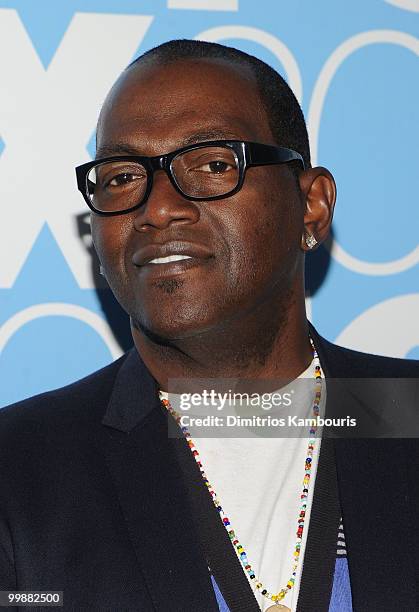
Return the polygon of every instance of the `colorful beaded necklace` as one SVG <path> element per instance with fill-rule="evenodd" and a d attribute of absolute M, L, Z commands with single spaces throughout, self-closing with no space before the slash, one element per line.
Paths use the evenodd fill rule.
<path fill-rule="evenodd" d="M 196 461 L 205 484 L 220 515 L 221 520 L 225 527 L 232 543 L 236 550 L 239 559 L 244 569 L 248 574 L 253 586 L 264 596 L 276 604 L 269 608 L 266 612 L 282 609 L 287 610 L 285 606 L 279 604 L 295 584 L 296 576 L 300 555 L 301 544 L 304 530 L 311 471 L 317 425 L 313 424 L 309 430 L 309 436 L 302 487 L 302 492 L 300 496 L 301 504 L 297 522 L 297 529 L 296 533 L 297 539 L 293 556 L 291 576 L 285 587 L 275 594 L 268 591 L 257 577 L 248 560 L 247 555 L 220 503 L 218 497 L 206 475 L 198 452 L 189 432 L 186 427 L 180 425 L 181 415 L 175 411 L 168 400 L 161 398 L 162 404 L 173 417 L 178 424 Z M 314 375 L 315 379 L 315 394 L 312 408 L 313 418 L 316 422 L 319 415 L 319 407 L 321 399 L 322 373 L 318 356 L 311 337 L 310 339 L 315 365 Z"/>

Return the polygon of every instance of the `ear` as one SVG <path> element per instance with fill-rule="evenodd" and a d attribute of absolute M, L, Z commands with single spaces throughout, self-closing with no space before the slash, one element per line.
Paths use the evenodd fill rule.
<path fill-rule="evenodd" d="M 336 185 L 332 175 L 325 167 L 316 167 L 308 169 L 300 174 L 299 179 L 300 187 L 305 203 L 304 226 L 304 232 L 301 238 L 301 249 L 307 252 L 313 250 L 315 246 L 319 245 L 327 238 L 332 220 L 336 198 Z"/>

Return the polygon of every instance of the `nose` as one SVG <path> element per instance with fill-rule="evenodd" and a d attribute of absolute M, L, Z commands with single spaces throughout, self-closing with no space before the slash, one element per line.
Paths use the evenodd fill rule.
<path fill-rule="evenodd" d="M 146 202 L 135 211 L 136 214 L 134 224 L 137 231 L 146 231 L 151 228 L 164 229 L 173 223 L 180 224 L 191 224 L 196 223 L 199 219 L 199 210 L 197 203 L 186 199 L 178 192 L 172 184 L 168 176 L 164 170 L 158 170 L 154 172 L 152 188 L 149 196 Z"/>

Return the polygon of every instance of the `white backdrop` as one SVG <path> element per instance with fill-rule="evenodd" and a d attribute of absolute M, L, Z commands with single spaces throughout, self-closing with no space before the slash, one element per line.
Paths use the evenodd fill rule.
<path fill-rule="evenodd" d="M 332 241 L 309 262 L 308 313 L 320 332 L 331 340 L 353 348 L 395 356 L 419 358 L 419 303 L 418 108 L 419 0 L 319 0 L 314 3 L 307 0 L 135 0 L 9 0 L 0 2 L 0 210 L 0 405 L 70 382 L 117 358 L 127 344 L 127 323 L 104 288 L 96 292 L 97 270 L 92 262 L 85 205 L 75 185 L 74 167 L 94 156 L 94 128 L 102 101 L 119 72 L 140 53 L 168 39 L 184 37 L 220 41 L 253 53 L 279 70 L 286 77 L 302 105 L 308 122 L 313 162 L 328 166 L 336 177 L 339 194 Z M 116 339 L 107 320 L 120 321 L 120 333 Z"/>

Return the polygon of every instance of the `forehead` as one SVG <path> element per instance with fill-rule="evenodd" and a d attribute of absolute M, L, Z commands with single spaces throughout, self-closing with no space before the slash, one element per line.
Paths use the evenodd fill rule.
<path fill-rule="evenodd" d="M 97 139 L 98 151 L 112 154 L 112 147 L 117 150 L 117 145 L 123 145 L 148 155 L 158 154 L 199 139 L 233 138 L 247 140 L 256 140 L 274 144 L 265 110 L 261 102 L 255 77 L 247 67 L 237 66 L 224 60 L 212 59 L 180 60 L 164 65 L 154 61 L 140 62 L 124 73 L 113 87 L 104 104 L 98 126 Z"/>

